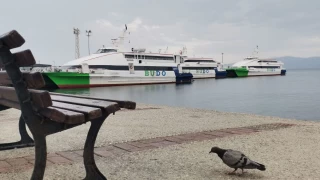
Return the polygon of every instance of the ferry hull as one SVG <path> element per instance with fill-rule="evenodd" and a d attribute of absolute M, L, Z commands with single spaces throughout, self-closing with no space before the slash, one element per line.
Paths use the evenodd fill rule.
<path fill-rule="evenodd" d="M 227 69 L 227 77 L 244 77 L 261 76 L 269 76 L 284 75 L 286 74 L 286 70 L 268 71 L 251 71 L 246 69 L 242 69 L 238 68 L 240 69 Z"/>
<path fill-rule="evenodd" d="M 241 68 L 237 69 L 226 69 L 227 75 L 227 77 L 246 77 L 248 76 L 248 72 L 250 72 L 246 69 L 244 68 Z"/>
<path fill-rule="evenodd" d="M 216 74 L 215 78 L 217 79 L 226 78 L 227 76 L 227 71 L 222 71 L 215 69 L 215 74 Z"/>
<path fill-rule="evenodd" d="M 65 72 L 57 72 L 55 73 L 43 73 L 46 83 L 46 88 L 58 88 L 62 89 L 79 88 L 102 87 L 113 86 L 120 86 L 135 85 L 156 84 L 176 83 L 176 78 L 171 76 L 165 77 L 138 77 L 108 76 L 104 75 L 83 73 Z"/>
<path fill-rule="evenodd" d="M 193 75 L 193 79 L 200 79 L 215 78 L 216 76 L 216 74 L 214 70 L 184 70 L 181 72 L 186 73 L 191 73 Z"/>
<path fill-rule="evenodd" d="M 250 72 L 249 70 L 248 76 L 272 76 L 281 75 L 281 73 L 279 72 Z"/>

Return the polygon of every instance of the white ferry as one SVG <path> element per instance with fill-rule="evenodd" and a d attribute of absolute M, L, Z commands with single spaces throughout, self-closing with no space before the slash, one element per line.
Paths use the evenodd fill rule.
<path fill-rule="evenodd" d="M 227 73 L 227 77 L 237 77 L 258 76 L 262 76 L 281 75 L 285 75 L 287 70 L 283 67 L 284 63 L 275 59 L 265 59 L 259 58 L 256 56 L 249 56 L 243 60 L 234 64 L 229 68 L 226 69 Z M 257 49 L 255 52 L 258 53 Z"/>

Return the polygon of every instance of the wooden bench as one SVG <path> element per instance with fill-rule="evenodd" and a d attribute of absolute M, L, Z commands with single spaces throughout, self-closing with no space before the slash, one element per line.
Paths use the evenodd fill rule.
<path fill-rule="evenodd" d="M 16 148 L 35 146 L 35 160 L 34 167 L 31 179 L 43 179 L 46 166 L 47 153 L 46 142 L 46 136 L 60 132 L 80 125 L 90 121 L 91 125 L 85 142 L 83 155 L 86 172 L 86 179 L 106 179 L 104 175 L 99 171 L 95 163 L 94 156 L 94 146 L 97 135 L 102 124 L 109 115 L 114 113 L 122 108 L 131 109 L 135 109 L 136 102 L 96 98 L 55 93 L 50 93 L 44 90 L 36 90 L 45 86 L 45 82 L 41 73 L 37 72 L 33 73 L 20 71 L 20 67 L 30 66 L 35 64 L 35 60 L 30 50 L 26 50 L 11 54 L 10 50 L 19 47 L 24 44 L 25 40 L 17 31 L 14 30 L 0 36 L 0 67 L 2 70 L 0 73 L 0 111 L 12 108 L 18 109 L 22 112 L 19 121 L 19 128 L 21 139 L 19 142 L 0 144 L 0 150 L 6 150 Z M 27 133 L 25 123 L 27 125 L 33 137 L 33 140 Z"/>

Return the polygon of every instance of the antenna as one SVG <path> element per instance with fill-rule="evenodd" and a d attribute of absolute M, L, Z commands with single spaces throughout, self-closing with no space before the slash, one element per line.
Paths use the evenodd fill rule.
<path fill-rule="evenodd" d="M 182 50 L 182 54 L 185 55 L 187 54 L 187 50 L 186 46 L 183 46 Z"/>
<path fill-rule="evenodd" d="M 127 33 L 128 28 L 126 24 L 125 23 L 125 28 L 120 36 L 116 39 L 111 39 L 112 41 L 112 43 L 114 46 L 119 48 L 118 52 L 122 52 L 123 50 L 125 36 Z M 129 42 L 130 44 L 130 39 Z M 129 33 L 130 35 L 130 32 Z"/>
<path fill-rule="evenodd" d="M 112 44 L 113 46 L 118 47 L 118 44 L 116 43 L 117 39 L 115 38 L 110 40 L 112 41 Z"/>
<path fill-rule="evenodd" d="M 76 59 L 80 58 L 79 43 L 79 38 L 80 30 L 77 28 L 73 28 L 74 31 L 73 31 L 75 35 L 75 57 Z"/>

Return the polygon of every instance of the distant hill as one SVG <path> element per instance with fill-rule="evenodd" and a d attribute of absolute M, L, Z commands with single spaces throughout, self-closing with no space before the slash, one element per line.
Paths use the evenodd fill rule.
<path fill-rule="evenodd" d="M 275 58 L 278 60 L 283 62 L 286 69 L 320 69 L 320 57 L 314 57 L 304 58 L 298 57 L 284 56 L 286 57 L 281 57 Z"/>
<path fill-rule="evenodd" d="M 297 57 L 285 56 L 283 57 L 278 57 L 274 59 L 276 59 L 283 62 L 286 69 L 320 69 L 320 57 L 313 57 L 305 58 Z M 229 64 L 225 64 L 224 67 L 227 68 L 227 67 L 232 65 L 233 63 Z"/>

